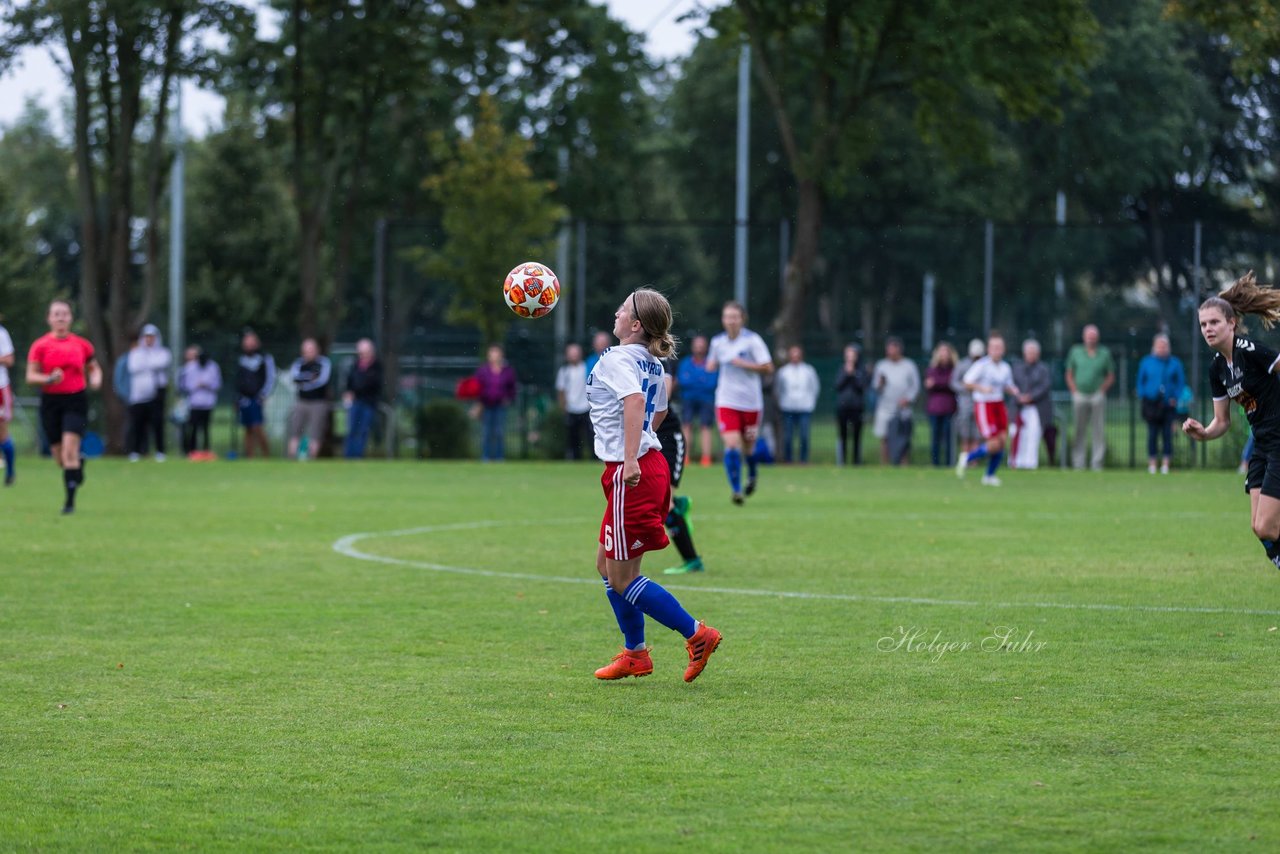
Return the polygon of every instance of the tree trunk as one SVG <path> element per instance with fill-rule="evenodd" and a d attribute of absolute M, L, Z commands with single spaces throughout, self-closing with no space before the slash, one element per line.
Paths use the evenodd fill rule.
<path fill-rule="evenodd" d="M 300 291 L 299 332 L 301 338 L 317 338 L 319 331 L 318 306 L 322 226 L 322 214 L 314 208 L 299 208 L 299 237 L 300 241 L 299 278 Z"/>
<path fill-rule="evenodd" d="M 823 211 L 822 191 L 816 180 L 807 177 L 798 182 L 798 208 L 795 227 L 796 237 L 792 253 L 786 267 L 780 301 L 779 315 L 775 324 L 776 346 L 781 351 L 792 345 L 802 345 L 808 291 L 819 250 Z"/>

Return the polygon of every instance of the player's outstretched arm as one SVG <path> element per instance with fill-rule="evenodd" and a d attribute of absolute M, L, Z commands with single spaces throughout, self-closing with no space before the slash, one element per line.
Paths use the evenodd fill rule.
<path fill-rule="evenodd" d="M 1230 410 L 1230 398 L 1214 401 L 1214 417 L 1209 425 L 1205 426 L 1195 419 L 1189 418 L 1183 424 L 1183 432 L 1193 439 L 1201 441 L 1210 441 L 1218 438 L 1225 434 L 1231 425 Z"/>

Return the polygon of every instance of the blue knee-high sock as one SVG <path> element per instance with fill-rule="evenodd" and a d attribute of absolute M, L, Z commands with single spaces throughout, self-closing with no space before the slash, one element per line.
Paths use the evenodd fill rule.
<path fill-rule="evenodd" d="M 624 590 L 623 597 L 638 609 L 670 629 L 680 632 L 687 639 L 697 632 L 697 622 L 668 591 L 641 574 Z"/>
<path fill-rule="evenodd" d="M 746 457 L 748 475 L 749 479 L 755 479 L 757 476 L 757 470 L 759 458 L 753 447 L 753 449 Z"/>
<path fill-rule="evenodd" d="M 4 442 L 0 444 L 0 451 L 3 455 L 7 475 L 14 471 L 15 455 L 15 448 L 11 438 L 7 438 Z"/>
<path fill-rule="evenodd" d="M 741 463 L 742 455 L 740 449 L 730 449 L 725 452 L 724 459 L 724 465 L 729 482 L 732 490 L 735 494 L 741 492 Z"/>
<path fill-rule="evenodd" d="M 624 645 L 629 649 L 639 649 L 645 646 L 644 619 L 643 612 L 625 599 L 611 587 L 609 581 L 605 578 L 604 583 L 609 603 L 613 609 L 619 627 L 624 637 Z"/>
<path fill-rule="evenodd" d="M 985 445 L 980 445 L 966 455 L 966 463 L 971 463 L 986 457 L 988 452 Z"/>
<path fill-rule="evenodd" d="M 1003 450 L 996 452 L 990 456 L 987 466 L 986 474 L 989 476 L 993 476 L 998 468 L 1003 457 Z"/>

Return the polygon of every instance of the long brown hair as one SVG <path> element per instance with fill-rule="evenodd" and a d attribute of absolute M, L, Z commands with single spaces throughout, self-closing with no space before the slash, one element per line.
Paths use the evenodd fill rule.
<path fill-rule="evenodd" d="M 672 309 L 667 298 L 654 289 L 645 287 L 634 291 L 630 300 L 632 313 L 640 323 L 646 337 L 646 347 L 652 355 L 660 359 L 669 358 L 675 354 L 678 342 L 670 331 L 673 321 Z"/>
<path fill-rule="evenodd" d="M 1264 327 L 1268 330 L 1280 322 L 1280 291 L 1268 285 L 1257 284 L 1255 273 L 1251 270 L 1219 294 L 1208 298 L 1201 303 L 1200 309 L 1212 307 L 1220 310 L 1228 321 L 1236 319 L 1237 331 L 1243 333 L 1247 331 L 1242 318 L 1251 314 L 1259 317 Z"/>

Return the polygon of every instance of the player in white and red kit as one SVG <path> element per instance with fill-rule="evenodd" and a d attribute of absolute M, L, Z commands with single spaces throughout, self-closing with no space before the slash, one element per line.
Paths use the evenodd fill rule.
<path fill-rule="evenodd" d="M 644 551 L 663 549 L 669 542 L 663 526 L 671 503 L 670 474 L 656 431 L 667 410 L 667 392 L 661 359 L 674 355 L 675 340 L 670 333 L 672 314 L 668 300 L 656 291 L 644 287 L 632 293 L 615 312 L 614 334 L 621 343 L 604 351 L 587 378 L 587 393 L 597 456 L 606 463 L 601 480 L 607 504 L 600 530 L 596 563 L 624 640 L 624 648 L 609 664 L 595 671 L 598 679 L 647 676 L 654 669 L 644 635 L 645 615 L 685 636 L 689 662 L 683 677 L 689 683 L 698 676 L 721 640 L 720 632 L 693 618 L 668 591 L 639 572 Z"/>
<path fill-rule="evenodd" d="M 976 424 L 984 442 L 957 462 L 956 475 L 962 478 L 968 465 L 985 457 L 988 461 L 982 484 L 989 486 L 999 486 L 1000 482 L 995 473 L 1003 457 L 1009 422 L 1004 399 L 1006 395 L 1018 395 L 1018 390 L 1013 382 L 1011 365 L 1004 361 L 1005 343 L 1001 335 L 993 331 L 988 337 L 987 355 L 973 363 L 963 377 L 964 387 L 972 392 Z"/>
<path fill-rule="evenodd" d="M 763 376 L 772 372 L 774 368 L 768 348 L 760 336 L 745 327 L 745 308 L 740 304 L 731 300 L 723 306 L 722 323 L 726 332 L 717 335 L 710 341 L 706 365 L 708 371 L 718 371 L 715 399 L 717 421 L 724 449 L 724 463 L 734 503 L 739 505 L 756 489 L 758 460 L 755 452 L 760 418 L 763 410 Z M 748 477 L 744 491 L 741 480 L 741 466 L 744 456 L 748 466 Z"/>

